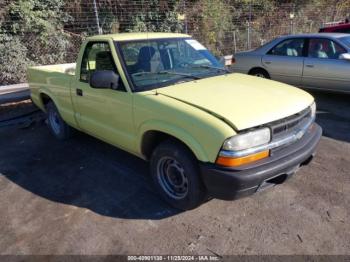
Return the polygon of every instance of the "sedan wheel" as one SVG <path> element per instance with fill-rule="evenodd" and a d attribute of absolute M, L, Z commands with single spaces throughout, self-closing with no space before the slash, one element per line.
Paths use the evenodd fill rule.
<path fill-rule="evenodd" d="M 258 69 L 253 69 L 249 72 L 249 76 L 250 75 L 262 78 L 269 79 L 270 79 L 270 76 L 266 70 L 257 68 Z"/>
<path fill-rule="evenodd" d="M 260 73 L 256 73 L 255 75 L 254 73 L 254 76 L 262 78 L 266 78 L 264 74 Z"/>

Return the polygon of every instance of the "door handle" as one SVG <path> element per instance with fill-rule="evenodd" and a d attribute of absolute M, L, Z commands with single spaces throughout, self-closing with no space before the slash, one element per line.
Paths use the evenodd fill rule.
<path fill-rule="evenodd" d="M 83 96 L 83 92 L 82 89 L 76 89 L 76 92 L 77 96 Z"/>
<path fill-rule="evenodd" d="M 269 61 L 264 61 L 265 64 L 271 64 L 273 62 Z"/>
<path fill-rule="evenodd" d="M 314 68 L 314 65 L 306 65 L 306 67 L 310 68 Z"/>

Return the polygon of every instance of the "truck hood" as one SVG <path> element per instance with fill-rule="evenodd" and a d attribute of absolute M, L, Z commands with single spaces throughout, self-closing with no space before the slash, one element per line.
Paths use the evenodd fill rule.
<path fill-rule="evenodd" d="M 159 94 L 173 98 L 201 109 L 212 114 L 226 122 L 238 131 L 257 126 L 281 119 L 297 113 L 311 105 L 314 99 L 311 95 L 299 89 L 285 84 L 270 80 L 235 73 L 177 84 L 155 90 Z"/>

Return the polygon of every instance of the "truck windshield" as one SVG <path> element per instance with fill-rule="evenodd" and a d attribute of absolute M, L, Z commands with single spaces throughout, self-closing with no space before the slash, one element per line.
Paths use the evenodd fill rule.
<path fill-rule="evenodd" d="M 226 69 L 205 47 L 195 40 L 190 38 L 174 38 L 170 39 L 153 39 L 138 41 L 117 42 L 116 45 L 120 50 L 124 64 L 136 90 L 134 91 L 139 91 L 148 90 L 165 86 L 182 81 L 190 81 L 196 79 L 214 76 L 220 74 L 226 73 Z"/>

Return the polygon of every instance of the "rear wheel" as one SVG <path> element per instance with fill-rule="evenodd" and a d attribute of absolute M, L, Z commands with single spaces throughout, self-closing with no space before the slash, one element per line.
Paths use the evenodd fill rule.
<path fill-rule="evenodd" d="M 201 204 L 206 198 L 206 193 L 205 188 L 199 176 L 199 171 L 197 161 L 190 151 L 186 147 L 179 143 L 172 141 L 165 141 L 158 146 L 154 151 L 151 158 L 151 174 L 156 187 L 164 200 L 177 209 L 186 210 L 195 208 Z"/>
<path fill-rule="evenodd" d="M 72 134 L 72 128 L 64 122 L 64 121 L 60 115 L 55 105 L 51 100 L 47 105 L 46 107 L 47 111 L 47 121 L 49 128 L 51 132 L 57 139 L 64 140 L 70 138 Z"/>
<path fill-rule="evenodd" d="M 267 71 L 266 70 L 257 68 L 258 69 L 254 69 L 249 72 L 249 76 L 250 75 L 262 78 L 270 79 L 270 77 Z"/>

